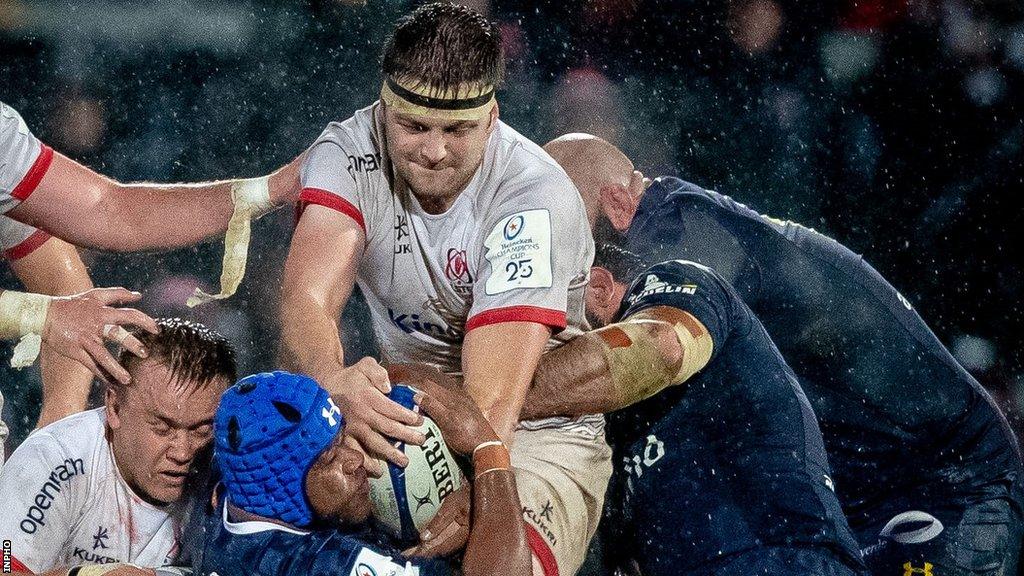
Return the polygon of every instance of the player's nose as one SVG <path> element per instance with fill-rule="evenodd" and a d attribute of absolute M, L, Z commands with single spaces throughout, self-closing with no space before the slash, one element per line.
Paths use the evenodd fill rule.
<path fill-rule="evenodd" d="M 185 433 L 179 433 L 174 436 L 170 443 L 166 452 L 167 458 L 173 463 L 177 465 L 188 465 L 192 460 L 198 448 Z"/>
<path fill-rule="evenodd" d="M 447 155 L 446 143 L 442 134 L 436 133 L 431 133 L 427 135 L 421 147 L 420 152 L 424 160 L 432 166 L 444 160 Z"/>

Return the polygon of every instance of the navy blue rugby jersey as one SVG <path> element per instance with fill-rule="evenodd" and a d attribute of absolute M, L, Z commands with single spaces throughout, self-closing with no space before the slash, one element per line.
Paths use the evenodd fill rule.
<path fill-rule="evenodd" d="M 691 313 L 708 329 L 715 347 L 708 365 L 684 383 L 673 386 L 640 403 L 609 415 L 609 438 L 618 460 L 626 466 L 607 504 L 626 526 L 627 550 L 645 574 L 708 573 L 714 563 L 734 555 L 775 546 L 805 546 L 831 551 L 846 566 L 860 567 L 858 548 L 832 488 L 832 481 L 821 435 L 811 408 L 796 379 L 754 315 L 722 278 L 707 268 L 691 262 L 669 261 L 651 267 L 638 277 L 627 292 L 620 311 L 622 319 L 654 306 L 669 306 Z"/>
<path fill-rule="evenodd" d="M 626 238 L 627 247 L 654 260 L 685 258 L 713 268 L 727 280 L 761 321 L 802 384 L 819 419 L 835 478 L 836 488 L 853 527 L 877 520 L 872 512 L 896 496 L 909 494 L 945 501 L 951 498 L 970 498 L 975 492 L 1009 491 L 1020 474 L 1021 463 L 1016 439 L 996 405 L 976 380 L 959 365 L 904 297 L 861 257 L 830 238 L 795 223 L 765 217 L 730 198 L 675 178 L 658 178 L 648 189 Z"/>

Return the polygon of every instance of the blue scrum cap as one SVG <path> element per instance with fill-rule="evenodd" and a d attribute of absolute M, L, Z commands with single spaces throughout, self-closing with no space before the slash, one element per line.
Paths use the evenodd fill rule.
<path fill-rule="evenodd" d="M 250 513 L 300 526 L 308 526 L 313 520 L 313 514 L 304 490 L 306 474 L 320 454 L 330 446 L 342 429 L 344 422 L 340 412 L 327 392 L 310 377 L 280 371 L 250 375 L 240 380 L 223 394 L 215 419 L 215 457 L 223 476 L 222 480 L 231 503 Z"/>

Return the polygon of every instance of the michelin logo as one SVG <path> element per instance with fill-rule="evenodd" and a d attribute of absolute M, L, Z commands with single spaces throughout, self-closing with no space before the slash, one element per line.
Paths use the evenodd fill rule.
<path fill-rule="evenodd" d="M 642 290 L 638 293 L 629 297 L 629 302 L 632 304 L 639 300 L 652 295 L 678 293 L 693 295 L 697 292 L 697 284 L 675 284 L 661 280 L 656 274 L 648 274 L 645 280 Z"/>

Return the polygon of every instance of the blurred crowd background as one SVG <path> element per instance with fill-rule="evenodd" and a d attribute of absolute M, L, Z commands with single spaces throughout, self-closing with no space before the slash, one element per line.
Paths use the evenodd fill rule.
<path fill-rule="evenodd" d="M 1024 5 L 1017 0 L 475 0 L 467 2 L 502 24 L 508 75 L 499 97 L 502 119 L 538 143 L 568 131 L 593 132 L 621 146 L 647 176 L 672 174 L 730 195 L 762 212 L 806 224 L 841 240 L 872 263 L 911 301 L 962 363 L 994 394 L 1018 427 L 1024 408 L 1024 273 L 1019 250 L 1024 229 Z M 381 79 L 376 65 L 384 37 L 393 21 L 416 3 L 405 1 L 144 0 L 0 1 L 0 99 L 18 109 L 37 135 L 56 149 L 103 173 L 125 181 L 190 181 L 264 174 L 290 160 L 309 145 L 329 121 L 342 119 L 376 99 Z M 90 252 L 83 254 L 97 286 L 120 285 L 146 293 L 142 308 L 151 314 L 188 316 L 217 328 L 237 344 L 243 373 L 275 367 L 280 279 L 295 215 L 284 208 L 257 223 L 247 278 L 236 298 L 192 311 L 182 304 L 195 285 L 216 288 L 222 247 L 219 241 L 166 254 L 119 255 Z M 0 385 L 8 401 L 4 417 L 12 428 L 11 449 L 30 431 L 39 407 L 38 371 L 5 368 L 10 346 L 5 343 Z M 370 348 L 365 325 L 345 322 L 349 361 Z M 18 285 L 5 268 L 4 288 Z"/>

